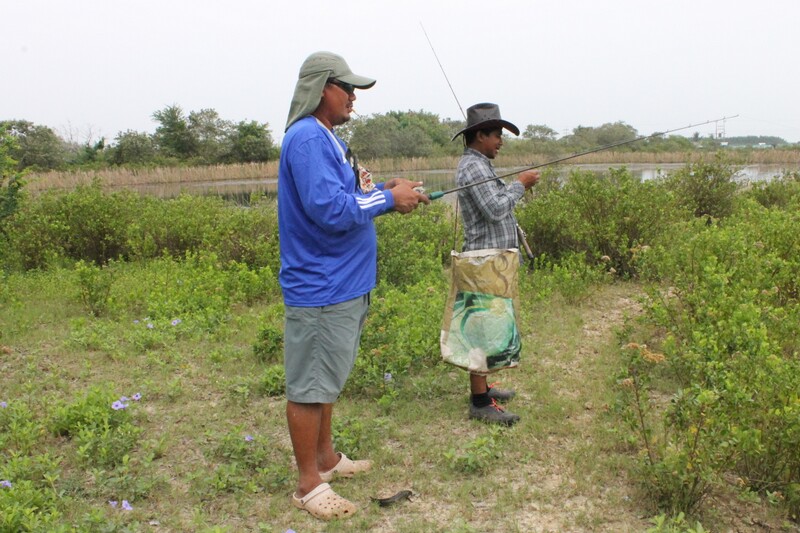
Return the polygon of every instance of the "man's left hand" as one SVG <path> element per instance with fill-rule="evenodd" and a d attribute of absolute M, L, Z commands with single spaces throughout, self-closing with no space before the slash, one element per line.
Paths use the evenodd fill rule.
<path fill-rule="evenodd" d="M 406 185 L 412 189 L 423 185 L 423 182 L 419 181 L 413 181 L 403 178 L 393 178 L 386 182 L 385 181 L 384 189 L 389 190 L 399 185 Z"/>

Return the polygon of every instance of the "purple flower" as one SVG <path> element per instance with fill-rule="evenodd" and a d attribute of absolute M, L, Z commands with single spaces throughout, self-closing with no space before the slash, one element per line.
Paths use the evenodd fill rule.
<path fill-rule="evenodd" d="M 0 486 L 10 488 L 12 487 L 12 483 L 10 481 L 6 480 L 2 480 L 1 482 L 0 480 Z"/>
<path fill-rule="evenodd" d="M 147 323 L 147 326 L 145 326 L 149 329 L 153 329 L 154 327 L 155 326 L 151 323 Z"/>
<path fill-rule="evenodd" d="M 116 401 L 112 403 L 112 409 L 117 410 L 126 409 L 127 405 L 120 401 Z"/>
<path fill-rule="evenodd" d="M 182 322 L 180 319 L 175 319 L 171 322 L 172 326 L 176 326 Z"/>
<path fill-rule="evenodd" d="M 132 322 L 135 324 L 139 324 L 141 322 L 137 319 L 136 319 Z"/>
<path fill-rule="evenodd" d="M 254 440 L 254 438 L 253 436 L 248 434 L 248 435 L 245 436 L 245 441 L 250 442 Z"/>
<path fill-rule="evenodd" d="M 296 533 L 293 529 L 289 529 L 284 533 Z"/>
<path fill-rule="evenodd" d="M 125 396 L 121 396 L 119 401 L 122 402 L 128 402 L 129 400 L 129 398 Z"/>
<path fill-rule="evenodd" d="M 119 502 L 111 500 L 107 502 L 109 503 L 111 507 L 116 508 Z"/>
<path fill-rule="evenodd" d="M 133 508 L 127 500 L 123 500 L 122 503 L 122 509 L 129 511 L 133 510 Z"/>
<path fill-rule="evenodd" d="M 7 402 L 5 401 L 0 401 L 0 408 L 7 408 L 8 406 Z"/>
<path fill-rule="evenodd" d="M 141 394 L 141 393 L 136 392 L 132 397 L 132 398 L 134 401 L 138 401 L 140 400 L 142 395 Z"/>
<path fill-rule="evenodd" d="M 388 372 L 384 374 L 384 379 L 387 383 L 391 381 L 392 381 L 393 378 L 391 373 Z"/>

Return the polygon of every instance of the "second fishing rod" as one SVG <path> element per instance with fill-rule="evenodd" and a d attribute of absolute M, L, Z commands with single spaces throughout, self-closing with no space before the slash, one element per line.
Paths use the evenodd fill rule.
<path fill-rule="evenodd" d="M 605 145 L 592 149 L 576 153 L 543 163 L 519 169 L 506 174 L 489 178 L 462 186 L 446 190 L 429 193 L 426 195 L 432 200 L 440 199 L 445 195 L 488 182 L 499 180 L 518 174 L 522 172 L 552 165 L 593 153 L 665 135 L 671 133 L 734 118 L 739 115 L 733 115 L 681 127 L 631 139 Z"/>
<path fill-rule="evenodd" d="M 629 144 L 691 128 L 718 122 L 738 117 L 733 115 L 681 127 L 631 139 L 605 145 L 573 154 L 543 163 L 519 169 L 507 174 L 490 178 L 447 190 L 428 193 L 427 195 L 430 200 L 440 199 L 445 195 L 485 183 L 506 178 L 526 171 L 549 166 L 585 155 Z M 420 21 L 420 26 L 433 54 L 460 111 L 466 121 L 467 118 L 447 75 L 423 24 Z"/>

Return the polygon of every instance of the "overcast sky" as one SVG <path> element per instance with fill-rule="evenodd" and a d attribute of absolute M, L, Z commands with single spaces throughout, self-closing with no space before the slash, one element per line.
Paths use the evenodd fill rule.
<path fill-rule="evenodd" d="M 397 0 L 286 0 L 0 0 L 3 52 L 0 61 L 0 119 L 23 119 L 52 127 L 59 134 L 80 142 L 104 136 L 111 141 L 121 130 L 154 132 L 153 112 L 177 103 L 186 113 L 211 108 L 228 121 L 254 120 L 268 123 L 276 141 L 280 141 L 299 67 L 309 53 L 326 49 L 344 56 L 354 72 L 379 80 L 373 89 L 357 92 L 356 110 L 363 115 L 393 111 L 423 110 L 445 118 L 461 119 L 461 112 L 423 32 L 424 26 L 462 108 L 484 100 L 499 103 L 503 117 L 523 129 L 530 124 L 544 124 L 563 134 L 577 127 L 624 121 L 644 135 L 738 114 L 723 124 L 726 135 L 772 135 L 800 143 L 799 88 L 800 0 L 602 0 Z M 715 134 L 723 123 L 714 123 L 681 133 Z"/>

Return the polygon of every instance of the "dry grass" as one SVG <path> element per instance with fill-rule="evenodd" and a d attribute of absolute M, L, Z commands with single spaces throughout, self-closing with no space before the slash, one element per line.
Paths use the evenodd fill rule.
<path fill-rule="evenodd" d="M 165 186 L 176 188 L 186 185 L 212 185 L 222 187 L 240 185 L 244 182 L 262 181 L 273 185 L 278 175 L 278 162 L 274 161 L 266 163 L 240 164 L 190 167 L 162 167 L 150 169 L 136 169 L 114 168 L 100 170 L 33 173 L 27 177 L 27 190 L 35 193 L 47 190 L 71 190 L 76 187 L 97 182 L 105 189 Z M 605 151 L 586 155 L 569 161 L 573 164 L 680 164 L 687 162 L 687 154 L 683 152 L 666 153 Z M 398 158 L 363 161 L 373 173 L 379 174 L 447 169 L 456 169 L 459 156 L 431 158 Z M 743 164 L 779 164 L 800 165 L 800 151 L 761 150 L 737 153 Z M 521 167 L 553 161 L 570 154 L 555 155 L 533 154 L 501 154 L 497 164 L 503 167 Z"/>
<path fill-rule="evenodd" d="M 277 178 L 278 168 L 277 161 L 265 163 L 258 163 L 187 167 L 162 167 L 147 169 L 112 168 L 100 170 L 74 171 L 36 173 L 28 175 L 26 189 L 37 192 L 53 189 L 62 190 L 71 190 L 78 186 L 84 186 L 97 182 L 104 188 L 108 189 L 156 185 L 211 184 L 260 180 L 273 180 Z"/>

